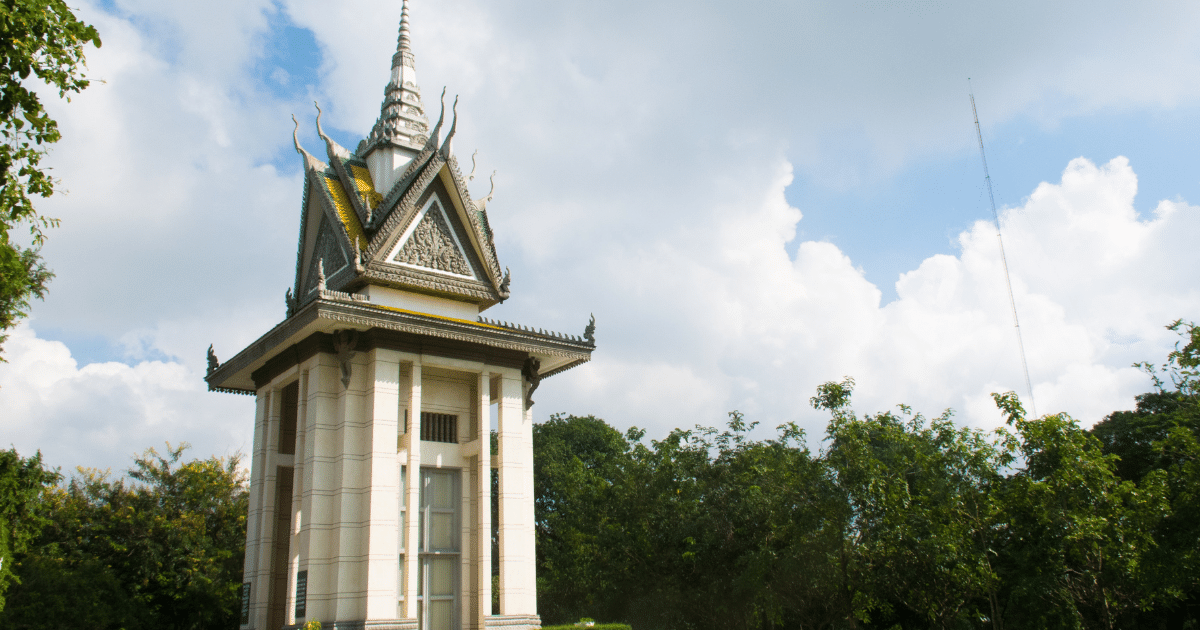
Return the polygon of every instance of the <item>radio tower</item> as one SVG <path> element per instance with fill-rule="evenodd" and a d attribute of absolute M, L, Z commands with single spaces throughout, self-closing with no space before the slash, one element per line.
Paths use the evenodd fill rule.
<path fill-rule="evenodd" d="M 1019 321 L 1009 270 L 1007 264 L 998 214 L 996 207 L 991 179 L 988 170 L 980 125 L 972 89 L 968 78 L 970 100 L 977 134 L 980 152 L 991 208 L 997 229 L 997 236 L 1012 315 L 1018 343 L 1018 347 L 1026 385 L 1029 395 L 1030 407 L 1033 417 L 1037 419 L 1036 407 Z"/>

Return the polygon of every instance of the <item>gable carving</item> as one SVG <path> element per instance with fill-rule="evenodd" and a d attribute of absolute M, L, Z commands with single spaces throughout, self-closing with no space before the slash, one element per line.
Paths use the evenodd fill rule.
<path fill-rule="evenodd" d="M 324 270 L 327 276 L 334 274 L 348 264 L 348 259 L 339 244 L 327 216 L 322 213 L 312 257 L 309 262 L 309 268 L 306 276 L 303 296 L 317 288 L 318 264 L 323 261 Z"/>
<path fill-rule="evenodd" d="M 394 262 L 467 277 L 474 277 L 471 267 L 446 218 L 440 203 L 434 200 L 414 229 L 408 239 L 393 258 Z"/>

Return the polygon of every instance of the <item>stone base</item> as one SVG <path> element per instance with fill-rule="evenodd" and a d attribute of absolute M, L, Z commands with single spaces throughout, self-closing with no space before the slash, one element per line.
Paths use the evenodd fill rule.
<path fill-rule="evenodd" d="M 494 628 L 506 630 L 540 630 L 541 626 L 540 616 L 536 615 L 491 615 L 485 617 L 485 626 L 489 629 Z"/>
<path fill-rule="evenodd" d="M 418 624 L 417 619 L 393 619 L 391 620 L 349 621 L 322 622 L 322 630 L 417 630 Z M 303 624 L 283 626 L 282 630 L 299 630 L 303 629 Z"/>
<path fill-rule="evenodd" d="M 352 621 L 339 621 L 322 623 L 322 630 L 417 630 L 418 622 L 414 619 L 394 619 L 390 620 Z M 540 615 L 491 615 L 485 617 L 486 629 L 509 630 L 540 630 L 541 626 Z M 299 630 L 303 629 L 303 624 L 285 625 L 281 630 Z"/>

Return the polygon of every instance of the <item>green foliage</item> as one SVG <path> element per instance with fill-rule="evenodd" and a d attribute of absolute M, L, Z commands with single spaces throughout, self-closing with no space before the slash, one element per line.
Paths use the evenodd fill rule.
<path fill-rule="evenodd" d="M 895 411 L 860 416 L 852 407 L 853 379 L 821 384 L 810 403 L 831 415 L 820 451 L 812 452 L 795 424 L 780 425 L 773 439 L 751 439 L 755 424 L 733 411 L 724 430 L 700 427 L 646 442 L 638 428 L 622 434 L 595 417 L 555 417 L 534 429 L 540 607 L 546 623 L 567 623 L 584 615 L 623 621 L 640 630 L 827 628 L 1196 628 L 1200 589 L 1200 445 L 1195 391 L 1200 339 L 1195 325 L 1173 323 L 1183 338 L 1156 379 L 1157 391 L 1139 397 L 1137 412 L 1117 412 L 1088 432 L 1063 413 L 1030 420 L 1013 392 L 994 395 L 1007 426 L 992 433 L 955 425 L 950 411 L 929 419 L 901 404 Z"/>
<path fill-rule="evenodd" d="M 88 81 L 80 71 L 84 64 L 84 47 L 90 43 L 101 46 L 96 28 L 78 21 L 64 0 L 3 0 L 0 4 L 0 53 L 3 57 L 0 74 L 0 215 L 0 344 L 7 338 L 4 333 L 26 314 L 31 298 L 44 298 L 47 283 L 53 274 L 46 268 L 39 254 L 47 229 L 57 225 L 57 220 L 40 215 L 33 206 L 32 196 L 49 197 L 55 191 L 56 181 L 38 165 L 48 146 L 61 138 L 56 121 L 49 117 L 35 91 L 36 83 L 29 80 L 31 76 L 44 85 L 57 89 L 60 98 L 88 87 Z M 10 231 L 26 225 L 30 233 L 30 244 L 26 246 L 14 239 Z"/>
<path fill-rule="evenodd" d="M 29 458 L 21 458 L 15 450 L 0 451 L 0 612 L 5 608 L 5 593 L 14 580 L 13 568 L 15 557 L 24 553 L 48 521 L 44 508 L 43 496 L 59 479 L 57 472 L 47 470 L 43 467 L 40 452 Z"/>
<path fill-rule="evenodd" d="M 1140 574 L 1153 594 L 1132 617 L 1131 624 L 1141 627 L 1171 627 L 1200 626 L 1200 567 L 1197 543 L 1200 539 L 1200 480 L 1197 462 L 1200 457 L 1200 380 L 1196 374 L 1200 361 L 1200 328 L 1180 320 L 1166 326 L 1181 337 L 1161 368 L 1149 363 L 1136 363 L 1152 377 L 1156 390 L 1137 396 L 1136 410 L 1113 412 L 1089 432 L 1099 440 L 1103 452 L 1116 460 L 1115 471 L 1121 479 L 1141 486 L 1160 487 L 1161 499 L 1167 506 L 1149 530 L 1155 543 L 1142 554 Z"/>
<path fill-rule="evenodd" d="M 1015 446 L 1023 465 L 1009 477 L 1000 492 L 1005 506 L 1005 531 L 1002 539 L 1004 584 L 1013 604 L 1007 614 L 1019 626 L 1108 628 L 1127 627 L 1133 615 L 1156 595 L 1141 571 L 1145 554 L 1157 545 L 1151 531 L 1169 510 L 1163 475 L 1149 475 L 1139 484 L 1119 478 L 1115 469 L 1117 457 L 1103 453 L 1101 442 L 1078 427 L 1077 423 L 1063 413 L 1029 421 L 1015 410 L 1008 412 L 1008 424 L 1015 432 L 1005 434 L 1006 441 Z M 1041 606 L 1029 606 L 1030 601 L 1041 601 Z"/>
<path fill-rule="evenodd" d="M 85 622 L 91 628 L 224 628 L 236 626 L 244 548 L 247 495 L 238 457 L 181 462 L 185 446 L 169 447 L 162 456 L 152 448 L 135 460 L 128 481 L 110 478 L 109 473 L 82 469 L 69 481 L 44 497 L 50 521 L 16 568 L 22 584 L 12 590 L 8 607 L 0 616 L 0 623 L 21 628 L 71 628 Z"/>

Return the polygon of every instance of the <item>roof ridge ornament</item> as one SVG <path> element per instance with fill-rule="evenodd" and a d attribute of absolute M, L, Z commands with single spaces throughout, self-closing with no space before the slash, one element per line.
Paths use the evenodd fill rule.
<path fill-rule="evenodd" d="M 294 123 L 293 137 L 295 150 L 301 155 L 307 167 L 314 170 L 322 170 L 323 164 L 317 159 L 306 151 L 299 142 L 298 137 L 298 132 L 299 124 L 294 114 L 291 116 Z"/>
<path fill-rule="evenodd" d="M 449 161 L 451 154 L 451 142 L 456 132 L 457 114 L 456 110 L 458 99 L 458 95 L 456 95 L 452 107 L 452 125 L 439 152 L 443 159 Z"/>
<path fill-rule="evenodd" d="M 440 98 L 440 111 L 438 120 L 428 138 L 422 150 L 422 154 L 427 151 L 431 152 L 435 150 L 438 144 L 441 130 L 444 120 L 444 101 L 447 88 L 444 85 Z"/>
<path fill-rule="evenodd" d="M 494 179 L 497 172 L 494 170 L 489 179 L 490 185 L 489 193 L 481 199 L 475 200 L 474 204 L 479 212 L 484 212 L 488 203 L 493 199 L 495 186 L 494 183 Z"/>
<path fill-rule="evenodd" d="M 333 161 L 334 157 L 345 159 L 350 157 L 350 152 L 341 146 L 325 134 L 322 127 L 321 122 L 322 111 L 318 102 L 314 99 L 314 105 L 317 110 L 316 126 L 319 137 L 325 142 L 326 146 L 331 162 Z"/>

